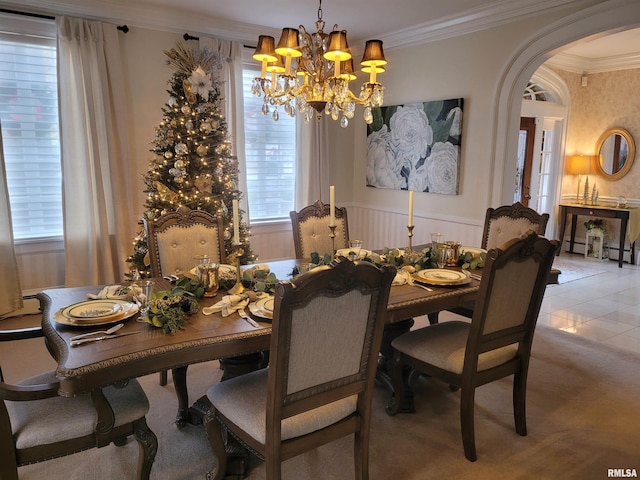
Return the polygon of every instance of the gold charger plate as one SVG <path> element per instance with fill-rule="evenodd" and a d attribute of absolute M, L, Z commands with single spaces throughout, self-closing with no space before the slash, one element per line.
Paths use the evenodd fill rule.
<path fill-rule="evenodd" d="M 419 271 L 415 274 L 418 281 L 432 285 L 446 286 L 470 284 L 471 278 L 465 274 L 459 271 L 446 269 L 427 269 Z"/>
<path fill-rule="evenodd" d="M 135 303 L 115 299 L 109 300 L 92 300 L 71 305 L 60 310 L 54 314 L 54 320 L 59 324 L 78 327 L 89 326 L 105 325 L 118 322 L 128 318 L 136 314 L 139 310 L 139 306 Z M 108 303 L 118 304 L 119 308 L 114 313 L 91 317 L 91 316 L 79 318 L 70 315 L 70 310 L 77 310 L 78 312 L 89 313 L 91 307 L 82 305 L 89 302 Z M 103 311 L 104 305 L 95 311 L 98 312 Z"/>
<path fill-rule="evenodd" d="M 267 319 L 273 319 L 274 298 L 272 297 L 258 299 L 256 302 L 249 303 L 249 307 L 250 311 L 254 316 Z"/>

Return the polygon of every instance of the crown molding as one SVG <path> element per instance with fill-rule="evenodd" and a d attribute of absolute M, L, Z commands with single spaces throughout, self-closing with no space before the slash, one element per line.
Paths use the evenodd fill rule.
<path fill-rule="evenodd" d="M 408 47 L 451 38 L 476 32 L 510 23 L 522 19 L 576 6 L 585 7 L 594 3 L 590 0 L 548 0 L 544 2 L 533 4 L 527 0 L 501 0 L 485 6 L 465 11 L 460 14 L 441 18 L 436 21 L 427 22 L 416 26 L 379 36 L 384 41 L 385 49 Z"/>
<path fill-rule="evenodd" d="M 622 55 L 593 59 L 576 55 L 560 53 L 547 60 L 546 65 L 565 71 L 576 73 L 583 73 L 588 74 L 640 68 L 640 53 L 636 53 L 627 55 Z"/>

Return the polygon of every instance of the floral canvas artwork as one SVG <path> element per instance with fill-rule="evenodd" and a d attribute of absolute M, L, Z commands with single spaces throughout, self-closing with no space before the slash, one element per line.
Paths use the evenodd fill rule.
<path fill-rule="evenodd" d="M 375 121 L 367 127 L 367 186 L 373 187 L 454 195 L 459 193 L 460 156 L 463 98 L 375 108 L 373 112 Z"/>

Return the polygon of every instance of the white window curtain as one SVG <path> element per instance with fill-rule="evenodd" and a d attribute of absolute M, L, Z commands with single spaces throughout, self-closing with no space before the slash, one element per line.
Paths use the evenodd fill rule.
<path fill-rule="evenodd" d="M 296 187 L 296 210 L 298 211 L 318 200 L 329 203 L 329 184 L 328 119 L 322 117 L 319 121 L 314 118 L 306 126 L 299 115 L 297 118 L 298 126 L 297 130 L 298 134 L 297 145 L 299 162 L 298 163 L 298 175 Z"/>
<path fill-rule="evenodd" d="M 222 69 L 218 71 L 219 78 L 223 83 L 223 109 L 234 154 L 239 159 L 239 180 L 238 190 L 245 193 L 240 202 L 240 208 L 247 213 L 242 218 L 247 222 L 249 221 L 247 195 L 247 183 L 245 158 L 244 117 L 243 86 L 242 55 L 243 45 L 238 42 L 200 36 L 199 47 L 205 47 L 220 54 Z"/>
<path fill-rule="evenodd" d="M 131 174 L 132 159 L 128 156 L 127 107 L 125 86 L 116 25 L 67 17 L 60 17 L 56 20 L 58 32 L 58 66 L 59 72 L 64 214 L 64 230 L 66 261 L 65 284 L 69 286 L 115 283 L 124 280 L 124 270 L 135 228 Z"/>
<path fill-rule="evenodd" d="M 0 316 L 13 312 L 22 308 L 22 297 L 17 260 L 15 254 L 10 205 L 9 202 L 9 195 L 6 180 L 6 175 L 3 150 L 2 145 L 2 137 L 0 134 L 0 272 L 3 272 L 0 276 Z"/>

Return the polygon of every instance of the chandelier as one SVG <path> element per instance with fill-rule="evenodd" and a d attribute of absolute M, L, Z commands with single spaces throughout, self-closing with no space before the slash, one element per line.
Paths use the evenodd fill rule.
<path fill-rule="evenodd" d="M 274 122 L 279 119 L 278 106 L 283 106 L 284 112 L 293 117 L 299 112 L 307 124 L 315 114 L 319 120 L 323 112 L 334 120 L 340 119 L 340 125 L 345 128 L 355 113 L 356 105 L 364 106 L 364 119 L 369 124 L 373 122 L 372 108 L 382 106 L 384 89 L 383 85 L 377 81 L 377 73 L 384 72 L 383 66 L 387 64 L 380 40 L 370 40 L 366 42 L 363 58 L 361 62 L 362 71 L 370 74 L 369 81 L 362 85 L 359 96 L 354 95 L 349 88 L 349 82 L 356 79 L 353 67 L 353 61 L 347 41 L 347 31 L 338 29 L 337 23 L 329 35 L 323 31 L 325 23 L 322 17 L 322 0 L 320 0 L 315 33 L 308 33 L 302 24 L 297 28 L 283 28 L 277 47 L 273 36 L 260 35 L 253 58 L 262 63 L 261 76 L 253 79 L 252 94 L 265 97 L 261 112 L 265 115 L 271 113 Z"/>

